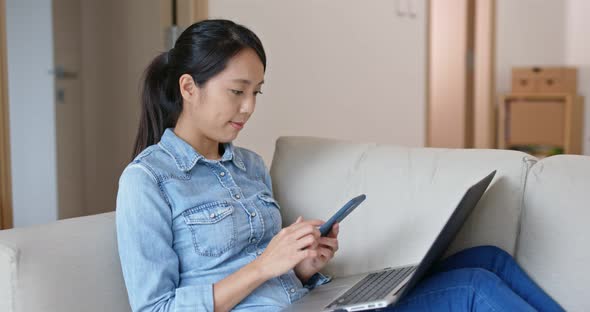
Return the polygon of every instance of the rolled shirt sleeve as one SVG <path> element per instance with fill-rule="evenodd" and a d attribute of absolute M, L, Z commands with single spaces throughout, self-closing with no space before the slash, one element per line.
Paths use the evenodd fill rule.
<path fill-rule="evenodd" d="M 311 290 L 318 286 L 325 284 L 331 281 L 332 277 L 328 275 L 325 275 L 319 272 L 318 272 L 313 275 L 313 276 L 309 278 L 303 286 L 308 289 Z"/>
<path fill-rule="evenodd" d="M 116 210 L 116 225 L 118 249 L 122 271 L 132 311 L 214 311 L 213 284 L 193 285 L 179 288 L 180 275 L 179 268 L 179 258 L 173 247 L 172 211 L 154 176 L 147 168 L 140 164 L 134 163 L 127 167 L 120 178 Z"/>

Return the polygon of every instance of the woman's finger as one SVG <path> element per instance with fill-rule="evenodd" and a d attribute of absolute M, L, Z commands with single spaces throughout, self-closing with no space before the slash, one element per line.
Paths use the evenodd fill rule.
<path fill-rule="evenodd" d="M 320 237 L 318 241 L 320 246 L 325 246 L 333 250 L 333 251 L 337 251 L 339 246 L 338 241 L 336 238 L 324 237 Z"/>
<path fill-rule="evenodd" d="M 309 247 L 313 247 L 316 242 L 316 237 L 310 234 L 309 234 L 307 235 L 302 237 L 296 240 L 295 244 L 294 245 L 296 248 L 298 250 L 306 248 L 311 249 L 316 249 L 314 248 L 307 248 Z"/>
<path fill-rule="evenodd" d="M 332 228 L 330 232 L 327 236 L 328 237 L 337 238 L 339 231 L 339 223 L 335 223 L 332 227 Z"/>
<path fill-rule="evenodd" d="M 320 257 L 323 257 L 327 260 L 325 261 L 332 259 L 334 255 L 334 251 L 328 248 L 321 248 L 321 247 L 317 249 L 318 253 L 319 253 Z"/>
<path fill-rule="evenodd" d="M 287 227 L 285 228 L 291 231 L 295 231 L 302 227 L 309 226 L 307 225 L 312 225 L 318 227 L 324 223 L 326 223 L 324 221 L 316 219 L 302 220 L 304 219 L 300 217 L 301 219 L 298 218 L 294 223 Z"/>
<path fill-rule="evenodd" d="M 327 237 L 320 237 L 318 240 L 319 245 L 322 246 L 326 246 L 331 248 L 336 246 L 336 239 Z"/>
<path fill-rule="evenodd" d="M 309 234 L 313 234 L 316 238 L 316 239 L 320 237 L 321 235 L 316 225 L 320 222 L 324 222 L 320 220 L 306 220 L 292 226 L 291 233 L 295 236 L 292 236 L 296 239 L 298 239 L 304 236 Z"/>
<path fill-rule="evenodd" d="M 319 253 L 317 250 L 310 249 L 306 249 L 304 250 L 300 250 L 297 255 L 298 257 L 298 262 L 308 258 L 313 258 L 318 257 Z"/>

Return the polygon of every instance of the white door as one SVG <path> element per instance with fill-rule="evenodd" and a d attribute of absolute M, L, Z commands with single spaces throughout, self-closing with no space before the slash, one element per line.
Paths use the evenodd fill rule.
<path fill-rule="evenodd" d="M 7 63 L 8 81 L 12 184 L 14 227 L 18 227 L 49 222 L 57 219 L 57 188 L 54 81 L 50 71 L 53 67 L 52 5 L 50 1 L 18 0 L 6 0 Z"/>

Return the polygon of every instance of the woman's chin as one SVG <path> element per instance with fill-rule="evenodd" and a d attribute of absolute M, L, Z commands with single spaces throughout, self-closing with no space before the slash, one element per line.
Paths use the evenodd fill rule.
<path fill-rule="evenodd" d="M 231 141 L 232 141 L 237 138 L 241 130 L 236 129 L 231 126 L 230 125 L 229 130 L 225 136 L 228 142 Z"/>
<path fill-rule="evenodd" d="M 222 143 L 234 141 L 238 136 L 239 133 L 237 132 L 233 132 L 235 133 L 230 133 L 223 136 L 220 140 L 220 142 L 224 142 Z"/>

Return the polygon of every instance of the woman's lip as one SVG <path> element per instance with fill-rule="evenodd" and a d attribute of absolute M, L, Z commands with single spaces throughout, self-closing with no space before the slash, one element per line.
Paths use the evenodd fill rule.
<path fill-rule="evenodd" d="M 244 123 L 242 123 L 230 122 L 230 123 L 234 128 L 238 129 L 242 129 L 244 127 Z"/>

